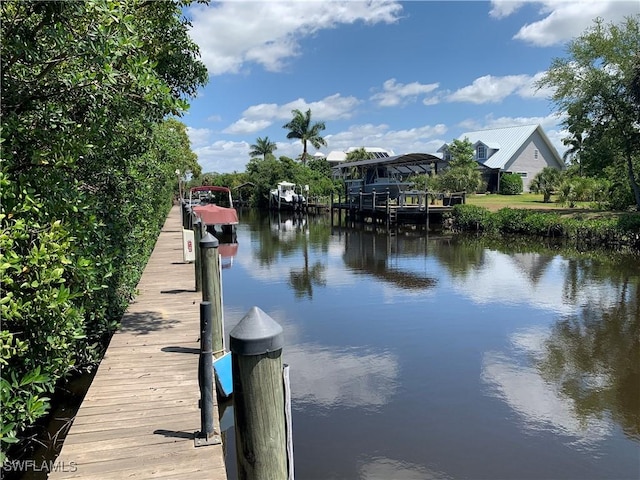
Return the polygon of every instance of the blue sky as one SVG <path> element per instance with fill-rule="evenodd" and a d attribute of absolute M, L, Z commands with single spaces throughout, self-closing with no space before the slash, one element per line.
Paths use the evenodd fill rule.
<path fill-rule="evenodd" d="M 302 151 L 301 142 L 287 140 L 284 126 L 292 117 L 291 111 L 312 109 L 312 121 L 325 121 L 324 137 L 328 144 L 320 153 L 363 146 L 388 148 L 395 153 L 433 153 L 443 144 L 471 130 L 535 123 L 540 123 L 559 152 L 563 154 L 561 120 L 548 98 L 550 92 L 536 90 L 533 84 L 550 65 L 553 58 L 565 56 L 567 42 L 593 24 L 593 18 L 600 17 L 609 22 L 619 22 L 625 15 L 640 14 L 638 3 L 618 0 L 474 1 L 289 1 L 285 2 L 237 0 L 192 6 L 184 12 L 192 21 L 191 35 L 201 49 L 201 58 L 209 70 L 210 81 L 191 102 L 191 108 L 183 119 L 204 172 L 245 171 L 251 144 L 266 136 L 277 145 L 276 156 L 298 157 Z"/>

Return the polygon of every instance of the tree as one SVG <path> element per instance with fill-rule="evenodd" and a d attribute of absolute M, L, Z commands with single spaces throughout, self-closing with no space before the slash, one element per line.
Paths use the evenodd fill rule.
<path fill-rule="evenodd" d="M 534 193 L 539 193 L 543 194 L 543 203 L 549 203 L 551 197 L 557 190 L 560 184 L 561 178 L 561 171 L 548 165 L 535 175 L 529 187 L 530 191 Z"/>
<path fill-rule="evenodd" d="M 350 151 L 346 156 L 346 161 L 348 162 L 361 160 L 365 160 L 375 158 L 371 152 L 367 152 L 364 146 Z"/>
<path fill-rule="evenodd" d="M 317 149 L 327 145 L 325 140 L 320 136 L 320 132 L 324 131 L 326 127 L 324 122 L 319 122 L 311 123 L 311 110 L 309 109 L 304 113 L 297 109 L 292 111 L 293 119 L 282 127 L 289 130 L 287 137 L 289 139 L 300 139 L 303 145 L 303 152 L 301 158 L 303 165 L 306 165 L 307 153 L 307 144 L 310 143 Z"/>
<path fill-rule="evenodd" d="M 455 192 L 465 191 L 471 193 L 475 193 L 480 187 L 482 183 L 482 177 L 477 163 L 474 159 L 474 151 L 473 146 L 467 137 L 463 140 L 454 139 L 448 146 L 451 157 L 448 168 L 439 178 L 439 186 L 446 191 Z"/>
<path fill-rule="evenodd" d="M 277 146 L 275 142 L 270 141 L 268 137 L 263 137 L 265 138 L 258 137 L 255 144 L 250 146 L 251 151 L 248 153 L 252 157 L 263 155 L 263 159 L 266 159 L 267 155 L 272 154 L 276 149 L 277 151 Z"/>
<path fill-rule="evenodd" d="M 592 145 L 608 139 L 615 154 L 616 160 L 625 164 L 626 175 L 637 208 L 640 208 L 640 104 L 637 97 L 638 67 L 638 50 L 640 43 L 640 15 L 626 17 L 622 23 L 605 25 L 601 19 L 597 19 L 592 27 L 568 44 L 568 58 L 554 58 L 549 69 L 538 83 L 539 87 L 551 87 L 554 92 L 551 97 L 559 112 L 566 114 L 565 122 L 574 136 L 583 138 L 583 149 L 589 149 Z"/>

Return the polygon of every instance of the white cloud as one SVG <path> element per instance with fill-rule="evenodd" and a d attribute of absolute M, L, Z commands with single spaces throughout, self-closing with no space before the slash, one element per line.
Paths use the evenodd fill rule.
<path fill-rule="evenodd" d="M 438 88 L 439 83 L 425 84 L 421 84 L 418 82 L 414 82 L 407 84 L 397 83 L 395 78 L 391 78 L 383 83 L 383 91 L 373 95 L 370 99 L 382 107 L 391 107 L 400 105 L 411 101 L 415 101 L 418 96 L 427 94 Z"/>
<path fill-rule="evenodd" d="M 482 120 L 472 119 L 465 119 L 457 125 L 467 130 L 478 130 L 494 128 L 499 128 L 511 126 L 524 125 L 539 124 L 545 129 L 557 127 L 562 119 L 555 114 L 550 114 L 543 117 L 536 116 L 528 117 L 511 117 L 503 116 L 494 118 L 493 114 L 488 114 Z"/>
<path fill-rule="evenodd" d="M 187 127 L 186 131 L 191 143 L 191 148 L 196 148 L 204 146 L 209 140 L 213 131 L 205 128 L 197 128 Z"/>
<path fill-rule="evenodd" d="M 198 148 L 193 148 L 194 153 L 198 156 L 198 161 L 202 168 L 203 172 L 229 172 L 236 171 L 241 172 L 245 170 L 246 163 L 249 161 L 249 144 L 245 142 L 218 141 Z"/>
<path fill-rule="evenodd" d="M 256 132 L 265 129 L 273 123 L 267 120 L 253 120 L 245 118 L 241 118 L 241 119 L 235 122 L 228 127 L 223 130 L 223 133 L 234 134 L 246 134 Z"/>
<path fill-rule="evenodd" d="M 292 118 L 292 111 L 296 109 L 304 111 L 311 109 L 312 113 L 312 121 L 325 121 L 341 119 L 346 119 L 352 116 L 355 108 L 360 102 L 356 97 L 344 97 L 339 94 L 335 94 L 315 102 L 307 102 L 300 98 L 282 105 L 272 104 L 260 104 L 249 107 L 242 113 L 243 117 L 224 129 L 222 133 L 237 134 L 245 134 L 257 132 L 270 126 L 277 120 L 285 123 Z"/>
<path fill-rule="evenodd" d="M 490 16 L 497 18 L 504 18 L 516 12 L 523 4 L 530 3 L 539 6 L 540 13 L 544 18 L 523 26 L 513 38 L 538 46 L 549 46 L 565 42 L 581 34 L 592 25 L 595 18 L 601 18 L 606 22 L 618 23 L 626 16 L 639 14 L 638 2 L 634 1 L 608 0 L 568 0 L 518 1 L 493 0 Z"/>
<path fill-rule="evenodd" d="M 533 77 L 529 75 L 522 74 L 520 75 L 497 76 L 487 75 L 475 79 L 472 84 L 459 89 L 446 97 L 448 101 L 455 102 L 468 102 L 476 104 L 491 103 L 496 103 L 501 101 L 508 96 L 514 93 L 527 98 L 537 96 L 533 84 L 534 79 L 540 77 Z"/>
<path fill-rule="evenodd" d="M 299 39 L 313 35 L 321 30 L 334 28 L 341 24 L 350 24 L 361 21 L 370 24 L 396 22 L 402 9 L 398 2 L 387 0 L 376 0 L 365 2 L 346 1 L 319 2 L 276 2 L 268 1 L 246 2 L 217 2 L 207 6 L 198 5 L 188 10 L 188 14 L 192 20 L 191 38 L 200 46 L 203 61 L 212 75 L 241 72 L 247 63 L 256 63 L 271 71 L 279 71 L 284 68 L 288 59 L 300 55 Z"/>
<path fill-rule="evenodd" d="M 332 135 L 325 136 L 330 150 L 345 150 L 350 147 L 379 147 L 392 150 L 397 154 L 420 152 L 432 152 L 441 146 L 443 142 L 435 138 L 444 135 L 447 131 L 447 127 L 443 124 L 438 124 L 434 126 L 427 125 L 403 130 L 390 130 L 388 125 L 384 124 L 377 125 L 366 124 L 351 126 L 348 130 Z"/>
<path fill-rule="evenodd" d="M 526 1 L 506 0 L 491 0 L 492 8 L 490 12 L 490 16 L 497 18 L 503 18 L 508 16 L 516 12 L 522 6 L 527 3 Z"/>

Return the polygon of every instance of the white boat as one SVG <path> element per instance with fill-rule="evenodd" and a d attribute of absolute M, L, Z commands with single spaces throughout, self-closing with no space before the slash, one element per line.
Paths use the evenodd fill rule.
<path fill-rule="evenodd" d="M 290 182 L 283 181 L 278 183 L 276 189 L 270 190 L 269 201 L 270 207 L 280 210 L 284 209 L 293 210 L 301 210 L 306 203 L 306 198 L 301 192 L 297 192 L 296 189 L 297 185 Z M 305 186 L 305 191 L 308 191 L 308 186 Z"/>

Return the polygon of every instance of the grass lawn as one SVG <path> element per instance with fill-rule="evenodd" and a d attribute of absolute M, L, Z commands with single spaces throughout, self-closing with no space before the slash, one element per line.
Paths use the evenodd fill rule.
<path fill-rule="evenodd" d="M 467 195 L 466 199 L 466 203 L 483 207 L 491 211 L 495 211 L 506 207 L 513 208 L 534 209 L 544 211 L 555 212 L 563 216 L 569 217 L 586 218 L 602 218 L 621 215 L 621 212 L 606 211 L 598 210 L 591 208 L 590 202 L 579 202 L 575 208 L 568 208 L 568 206 L 560 203 L 556 203 L 554 197 L 551 198 L 551 203 L 543 203 L 543 194 L 524 193 L 517 195 L 481 194 Z"/>

